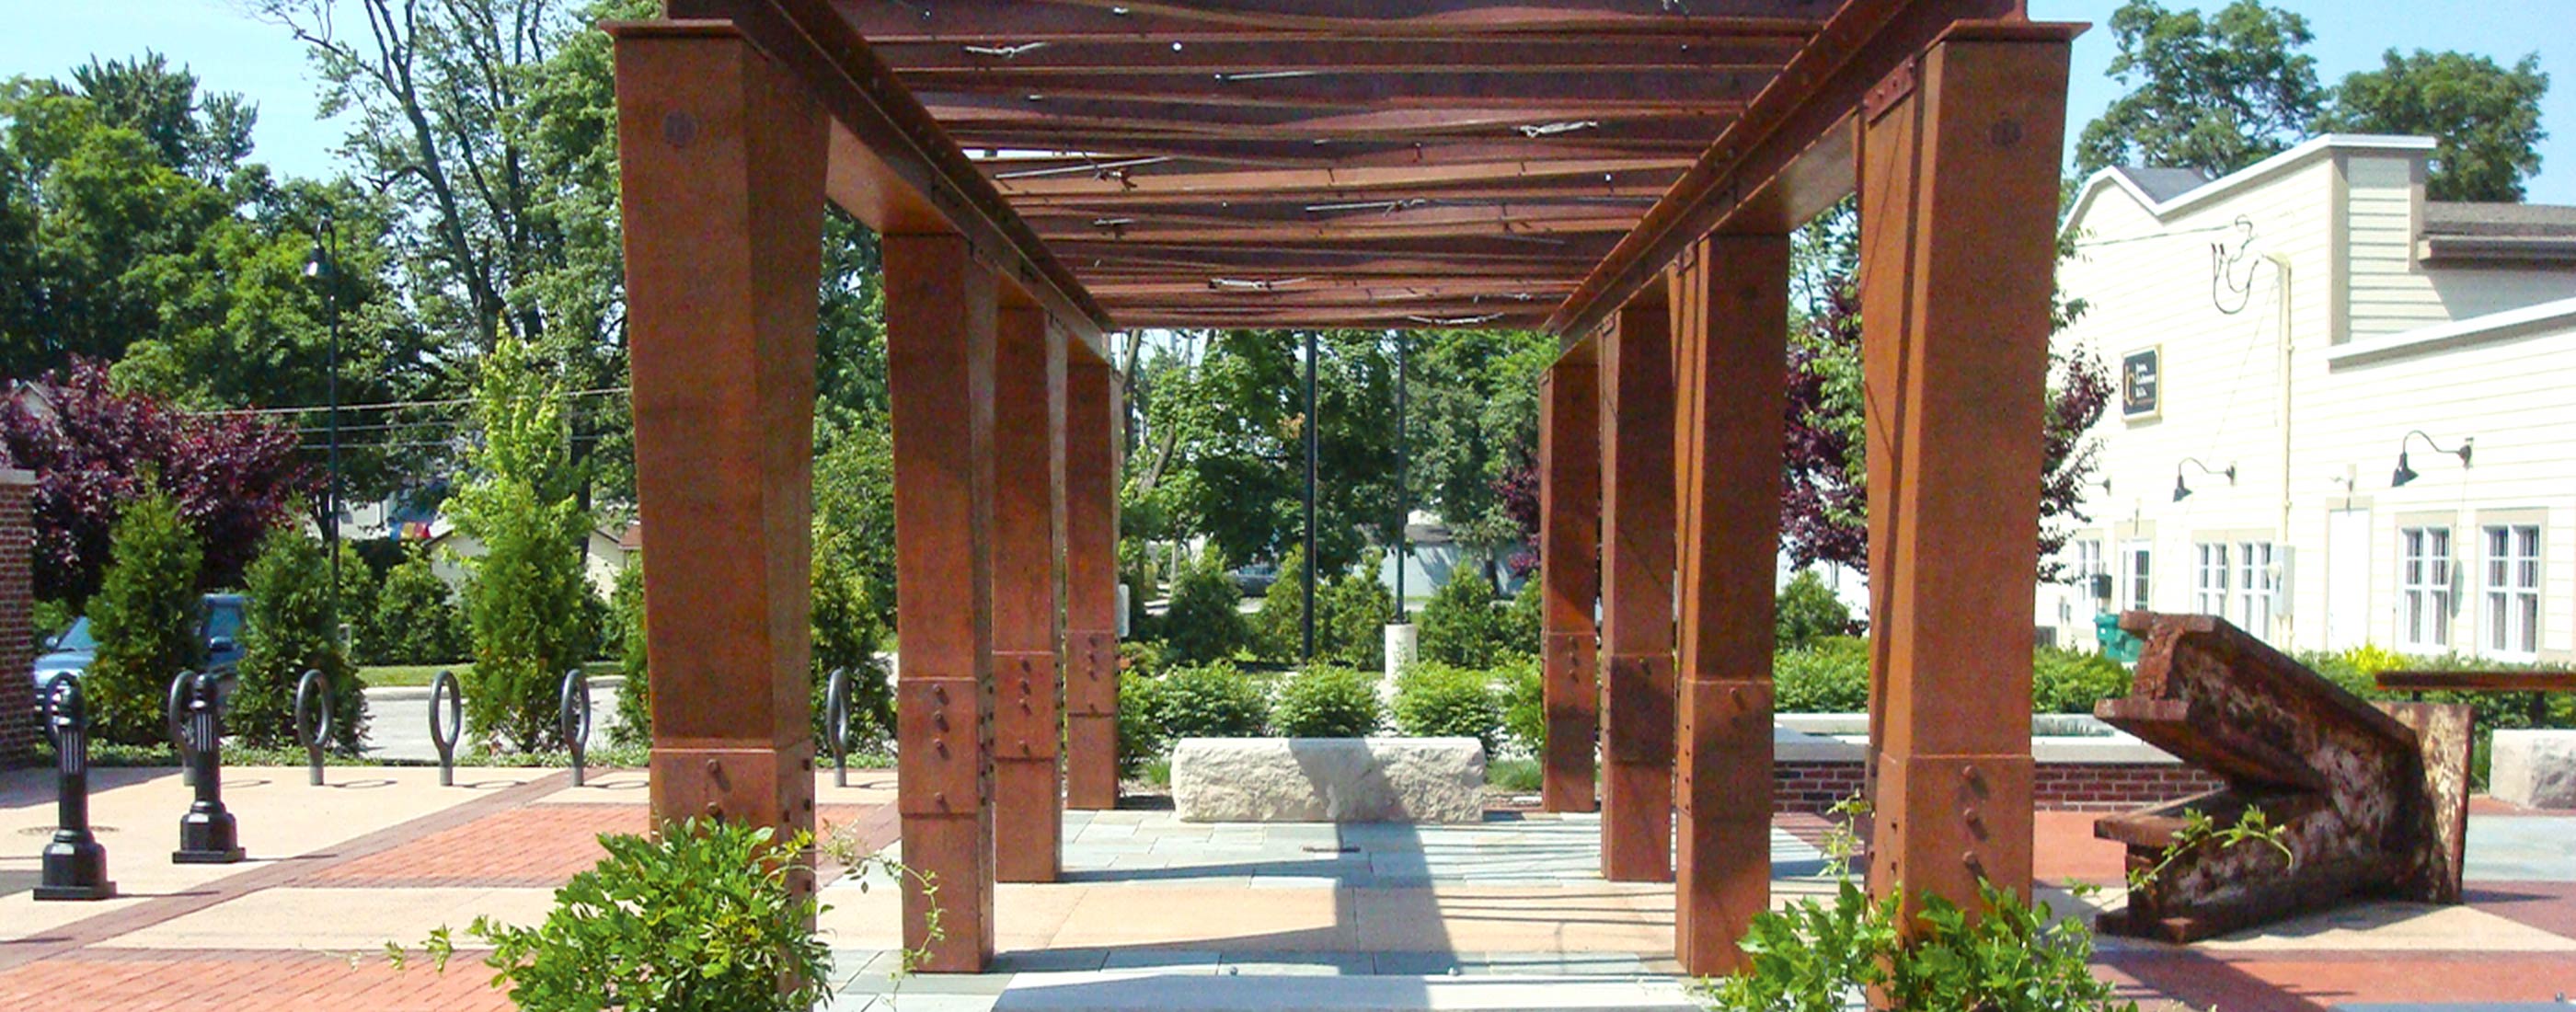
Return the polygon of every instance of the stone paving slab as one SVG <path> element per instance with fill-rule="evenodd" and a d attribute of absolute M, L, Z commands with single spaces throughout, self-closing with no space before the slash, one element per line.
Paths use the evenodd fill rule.
<path fill-rule="evenodd" d="M 992 1007 L 995 1012 L 1467 1012 L 1557 1009 L 1608 1009 L 1662 1012 L 1696 1012 L 1697 1007 L 1672 980 L 1607 980 L 1597 977 L 1537 978 L 1480 978 L 1379 975 L 1338 977 L 1202 976 L 1097 971 L 1088 973 L 1022 974 Z"/>
<path fill-rule="evenodd" d="M 413 947 L 442 925 L 452 929 L 461 948 L 473 944 L 462 932 L 479 915 L 488 915 L 504 923 L 535 924 L 552 908 L 552 887 L 460 887 L 381 889 L 285 887 L 263 890 L 101 942 L 101 948 L 280 950 L 379 953 L 388 941 Z"/>

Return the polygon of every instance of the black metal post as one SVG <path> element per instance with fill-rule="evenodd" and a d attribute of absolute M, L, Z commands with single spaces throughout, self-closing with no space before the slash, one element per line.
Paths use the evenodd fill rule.
<path fill-rule="evenodd" d="M 236 820 L 222 802 L 220 754 L 221 726 L 219 691 L 220 679 L 204 672 L 187 678 L 187 726 L 183 738 L 195 776 L 195 799 L 181 823 L 181 847 L 171 855 L 175 864 L 211 864 L 239 862 L 246 854 L 239 845 Z"/>
<path fill-rule="evenodd" d="M 431 739 L 439 759 L 439 786 L 453 786 L 454 750 L 460 738 L 462 726 L 461 692 L 456 678 L 451 671 L 441 670 L 434 676 L 431 686 L 429 718 Z M 440 719 L 442 698 L 445 702 L 446 721 Z"/>
<path fill-rule="evenodd" d="M 1404 331 L 1394 331 L 1398 372 L 1395 398 L 1398 454 L 1396 477 L 1395 579 L 1393 622 L 1402 623 L 1406 617 L 1406 569 L 1410 559 L 1408 474 L 1410 448 L 1407 439 L 1408 375 L 1408 351 Z"/>
<path fill-rule="evenodd" d="M 328 334 L 328 366 L 326 381 L 328 446 L 325 529 L 329 561 L 330 586 L 328 598 L 333 640 L 337 643 L 341 635 L 340 509 L 341 505 L 340 426 L 338 379 L 340 368 L 341 335 L 335 288 L 337 269 L 336 229 L 327 206 L 318 222 L 313 274 L 321 288 Z"/>
<path fill-rule="evenodd" d="M 43 687 L 44 723 L 57 752 L 58 780 L 58 828 L 41 855 L 41 880 L 32 893 L 36 901 L 85 901 L 114 897 L 115 884 L 107 879 L 104 847 L 96 841 L 89 820 L 87 764 L 87 716 L 77 677 L 58 673 Z"/>
<path fill-rule="evenodd" d="M 1305 462 L 1303 490 L 1304 531 L 1303 604 L 1301 618 L 1301 659 L 1311 664 L 1314 656 L 1316 591 L 1319 568 L 1316 498 L 1319 448 L 1319 419 L 1317 403 L 1317 333 L 1311 329 L 1304 332 L 1304 412 Z"/>

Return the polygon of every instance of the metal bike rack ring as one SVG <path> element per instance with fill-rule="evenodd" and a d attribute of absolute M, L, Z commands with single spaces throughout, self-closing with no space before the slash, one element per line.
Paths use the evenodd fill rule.
<path fill-rule="evenodd" d="M 851 719 L 851 683 L 847 669 L 835 669 L 828 679 L 826 710 L 826 730 L 830 738 L 829 746 L 835 769 L 835 786 L 847 787 L 848 758 L 846 749 Z"/>
<path fill-rule="evenodd" d="M 563 681 L 560 700 L 559 730 L 570 754 L 573 786 L 584 786 L 586 744 L 592 730 L 593 715 L 587 676 L 580 668 L 567 671 Z"/>
<path fill-rule="evenodd" d="M 330 678 L 318 670 L 308 670 L 300 677 L 295 695 L 294 730 L 307 755 L 311 785 L 324 785 L 323 751 L 334 735 L 336 727 Z"/>
<path fill-rule="evenodd" d="M 439 756 L 441 786 L 453 786 L 454 751 L 463 729 L 461 693 L 458 681 L 451 671 L 441 670 L 432 679 L 429 703 L 429 729 L 432 742 Z M 444 722 L 440 719 L 442 698 L 446 702 Z"/>

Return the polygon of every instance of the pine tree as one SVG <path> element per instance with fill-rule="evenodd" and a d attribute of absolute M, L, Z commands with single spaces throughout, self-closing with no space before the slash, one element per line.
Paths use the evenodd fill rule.
<path fill-rule="evenodd" d="M 471 735 L 493 744 L 533 751 L 553 741 L 563 676 L 584 662 L 596 644 L 596 630 L 584 620 L 589 592 L 580 552 L 590 522 L 577 501 L 574 469 L 569 458 L 570 431 L 562 413 L 562 386 L 541 376 L 534 357 L 523 341 L 504 335 L 484 360 L 474 399 L 483 439 L 470 457 L 476 475 L 454 498 L 459 527 L 483 543 L 486 554 L 470 560 L 465 610 L 473 635 L 474 671 L 464 680 Z"/>
<path fill-rule="evenodd" d="M 103 741 L 142 745 L 162 741 L 168 688 L 179 672 L 198 669 L 203 659 L 202 604 L 196 587 L 202 563 L 202 551 L 180 516 L 174 500 L 157 489 L 129 502 L 111 528 L 109 558 L 99 591 L 90 601 L 89 616 L 98 647 L 83 684 L 95 734 Z"/>
<path fill-rule="evenodd" d="M 264 536 L 245 574 L 247 595 L 242 658 L 227 728 L 251 745 L 272 746 L 293 743 L 296 694 L 305 671 L 320 671 L 329 682 L 333 715 L 333 747 L 354 753 L 362 743 L 367 707 L 353 668 L 333 632 L 328 560 L 319 542 L 293 527 L 281 526 Z"/>

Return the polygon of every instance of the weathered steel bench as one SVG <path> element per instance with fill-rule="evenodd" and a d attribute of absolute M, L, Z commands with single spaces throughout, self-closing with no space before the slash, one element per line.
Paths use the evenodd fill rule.
<path fill-rule="evenodd" d="M 2144 641 L 2131 696 L 2098 703 L 2096 716 L 2222 778 L 2229 786 L 2217 791 L 2099 820 L 2095 835 L 2127 844 L 2129 869 L 2153 875 L 2131 886 L 2126 910 L 2100 919 L 2103 932 L 2188 942 L 2369 896 L 2448 904 L 2459 902 L 2465 836 L 2471 716 L 2467 706 L 2418 703 L 2368 703 L 2224 621 L 2211 616 L 2129 612 L 2120 627 Z M 2257 811 L 2279 831 L 2279 848 L 2251 841 L 2228 845 L 2186 834 L 2192 812 L 2226 827 Z"/>

